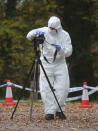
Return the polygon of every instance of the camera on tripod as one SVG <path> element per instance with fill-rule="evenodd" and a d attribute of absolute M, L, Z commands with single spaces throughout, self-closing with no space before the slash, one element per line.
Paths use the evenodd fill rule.
<path fill-rule="evenodd" d="M 45 39 L 44 34 L 41 34 L 41 35 L 34 37 L 34 42 L 39 44 L 43 44 L 43 43 Z"/>

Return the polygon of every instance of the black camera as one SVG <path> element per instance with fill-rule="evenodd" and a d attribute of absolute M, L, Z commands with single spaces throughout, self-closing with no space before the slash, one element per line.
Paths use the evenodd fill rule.
<path fill-rule="evenodd" d="M 36 43 L 41 44 L 43 43 L 45 39 L 44 34 L 42 34 L 40 35 L 35 37 L 34 40 Z"/>

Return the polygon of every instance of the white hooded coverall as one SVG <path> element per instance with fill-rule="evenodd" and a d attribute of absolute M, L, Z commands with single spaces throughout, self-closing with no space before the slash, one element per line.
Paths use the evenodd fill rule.
<path fill-rule="evenodd" d="M 27 39 L 30 40 L 36 36 L 36 31 L 39 30 L 43 32 L 45 37 L 45 40 L 43 44 L 43 49 L 41 43 L 40 45 L 41 55 L 40 59 L 46 72 L 51 84 L 55 90 L 54 92 L 62 109 L 62 111 L 65 111 L 65 105 L 66 97 L 68 96 L 68 92 L 70 84 L 69 81 L 69 77 L 68 70 L 66 62 L 66 57 L 69 57 L 72 53 L 72 49 L 71 40 L 69 35 L 68 32 L 64 31 L 62 28 L 60 20 L 58 17 L 53 16 L 49 19 L 48 23 L 48 27 L 44 27 L 32 30 L 27 34 Z M 43 103 L 44 103 L 44 108 L 45 114 L 55 114 L 56 112 L 60 112 L 60 110 L 55 99 L 53 94 L 46 79 L 44 74 L 41 68 L 40 69 L 40 91 Z M 57 52 L 57 54 L 54 62 L 54 54 L 56 50 L 56 49 L 52 44 L 60 45 L 61 46 L 61 50 Z M 55 30 L 51 30 L 50 26 L 51 27 L 57 29 Z M 44 55 L 47 58 L 48 62 L 44 59 Z"/>

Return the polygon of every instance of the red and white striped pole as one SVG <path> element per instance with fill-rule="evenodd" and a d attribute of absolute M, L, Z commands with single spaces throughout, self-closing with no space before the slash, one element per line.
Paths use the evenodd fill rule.
<path fill-rule="evenodd" d="M 84 82 L 83 84 L 83 88 L 82 101 L 81 106 L 78 107 L 81 108 L 91 108 L 92 106 L 91 104 L 90 106 L 88 94 L 87 82 Z"/>
<path fill-rule="evenodd" d="M 7 85 L 6 90 L 6 94 L 5 103 L 2 104 L 5 106 L 11 105 L 15 105 L 17 104 L 13 102 L 13 99 L 11 86 L 9 83 L 10 83 L 10 80 L 7 80 L 8 87 Z"/>

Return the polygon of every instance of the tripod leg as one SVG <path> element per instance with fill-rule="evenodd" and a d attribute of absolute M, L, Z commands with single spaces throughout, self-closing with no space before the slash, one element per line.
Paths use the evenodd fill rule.
<path fill-rule="evenodd" d="M 62 110 L 57 98 L 54 92 L 55 91 L 52 86 L 47 75 L 43 66 L 41 60 L 39 60 L 39 64 L 40 64 L 46 78 L 50 88 L 54 96 L 60 110 L 62 114 L 62 118 L 65 119 L 65 116 Z"/>
<path fill-rule="evenodd" d="M 38 65 L 38 62 L 36 58 L 35 62 L 34 71 L 33 80 L 32 93 L 31 103 L 30 114 L 30 122 L 32 119 L 32 113 L 33 101 L 33 96 L 34 90 L 37 85 L 36 86 L 37 81 L 36 77 L 37 78 Z"/>
<path fill-rule="evenodd" d="M 28 83 L 30 77 L 32 73 L 33 67 L 35 63 L 35 61 L 34 61 L 31 67 L 30 71 L 28 75 L 27 80 L 26 80 L 22 90 L 21 91 L 19 95 L 19 97 L 15 107 L 11 117 L 12 120 L 13 118 L 13 117 L 18 105 L 22 95 Z"/>
<path fill-rule="evenodd" d="M 33 101 L 33 95 L 34 91 L 32 91 L 32 95 L 31 102 L 30 115 L 30 122 L 32 119 L 32 113 Z M 33 86 L 34 88 L 34 84 L 35 84 L 33 79 Z"/>
<path fill-rule="evenodd" d="M 38 89 L 38 62 L 37 60 L 36 67 L 36 93 Z"/>

